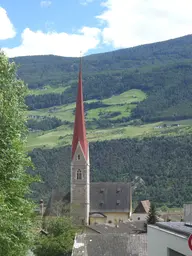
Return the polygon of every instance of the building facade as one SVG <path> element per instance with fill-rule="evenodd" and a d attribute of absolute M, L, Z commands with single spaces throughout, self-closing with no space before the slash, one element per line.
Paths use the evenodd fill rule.
<path fill-rule="evenodd" d="M 132 220 L 135 221 L 142 221 L 146 222 L 147 221 L 147 217 L 149 212 L 150 206 L 150 201 L 148 200 L 143 200 L 145 201 L 140 201 L 139 203 L 133 212 L 133 213 L 131 217 Z"/>
<path fill-rule="evenodd" d="M 90 201 L 90 172 L 89 157 L 86 159 L 84 154 L 80 143 L 78 143 L 71 164 L 71 212 L 73 217 L 79 222 L 83 224 L 88 225 L 89 223 Z"/>
<path fill-rule="evenodd" d="M 132 201 L 131 184 L 122 182 L 92 182 L 90 188 L 90 223 L 93 224 L 110 223 L 117 224 L 121 222 L 125 222 L 131 217 L 132 209 Z"/>
<path fill-rule="evenodd" d="M 187 226 L 182 222 L 160 222 L 162 223 L 157 223 L 157 225 L 149 225 L 148 228 L 148 256 L 192 256 L 192 252 L 189 247 L 188 242 L 189 235 L 192 234 L 192 227 L 188 226 Z"/>

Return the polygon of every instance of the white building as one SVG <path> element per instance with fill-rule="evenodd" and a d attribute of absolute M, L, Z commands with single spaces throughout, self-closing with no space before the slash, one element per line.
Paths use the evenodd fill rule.
<path fill-rule="evenodd" d="M 144 222 L 142 221 L 146 222 L 147 221 L 147 217 L 149 212 L 150 206 L 150 201 L 148 200 L 143 200 L 145 201 L 140 201 L 136 208 L 135 209 L 131 217 L 132 220 L 135 221 L 141 221 Z"/>
<path fill-rule="evenodd" d="M 192 218 L 191 221 L 189 219 L 191 215 L 192 209 L 192 205 L 185 205 L 185 222 L 164 222 L 158 223 L 155 225 L 149 225 L 148 228 L 148 256 L 192 256 L 192 251 L 189 247 L 188 240 L 189 237 L 192 233 Z"/>

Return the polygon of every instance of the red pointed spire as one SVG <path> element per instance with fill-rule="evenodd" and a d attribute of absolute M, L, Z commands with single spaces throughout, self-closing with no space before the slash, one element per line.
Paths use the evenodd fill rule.
<path fill-rule="evenodd" d="M 79 80 L 78 85 L 78 90 L 76 104 L 76 110 L 74 128 L 73 138 L 72 147 L 72 159 L 73 159 L 77 146 L 78 142 L 79 142 L 82 148 L 85 157 L 87 160 L 88 149 L 88 145 L 86 137 L 86 130 L 85 125 L 84 110 L 83 97 L 82 78 L 82 60 L 80 60 Z"/>

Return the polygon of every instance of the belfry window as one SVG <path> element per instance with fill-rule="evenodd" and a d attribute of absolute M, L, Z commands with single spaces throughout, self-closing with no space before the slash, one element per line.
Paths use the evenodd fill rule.
<path fill-rule="evenodd" d="M 77 171 L 77 180 L 81 180 L 82 178 L 82 173 L 80 169 L 78 170 Z"/>

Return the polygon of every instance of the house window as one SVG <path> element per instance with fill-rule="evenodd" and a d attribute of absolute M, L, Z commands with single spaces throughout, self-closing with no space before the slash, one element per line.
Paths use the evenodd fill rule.
<path fill-rule="evenodd" d="M 80 155 L 78 153 L 77 160 L 80 160 Z"/>
<path fill-rule="evenodd" d="M 81 180 L 82 178 L 82 173 L 80 169 L 78 170 L 77 171 L 77 180 Z"/>

